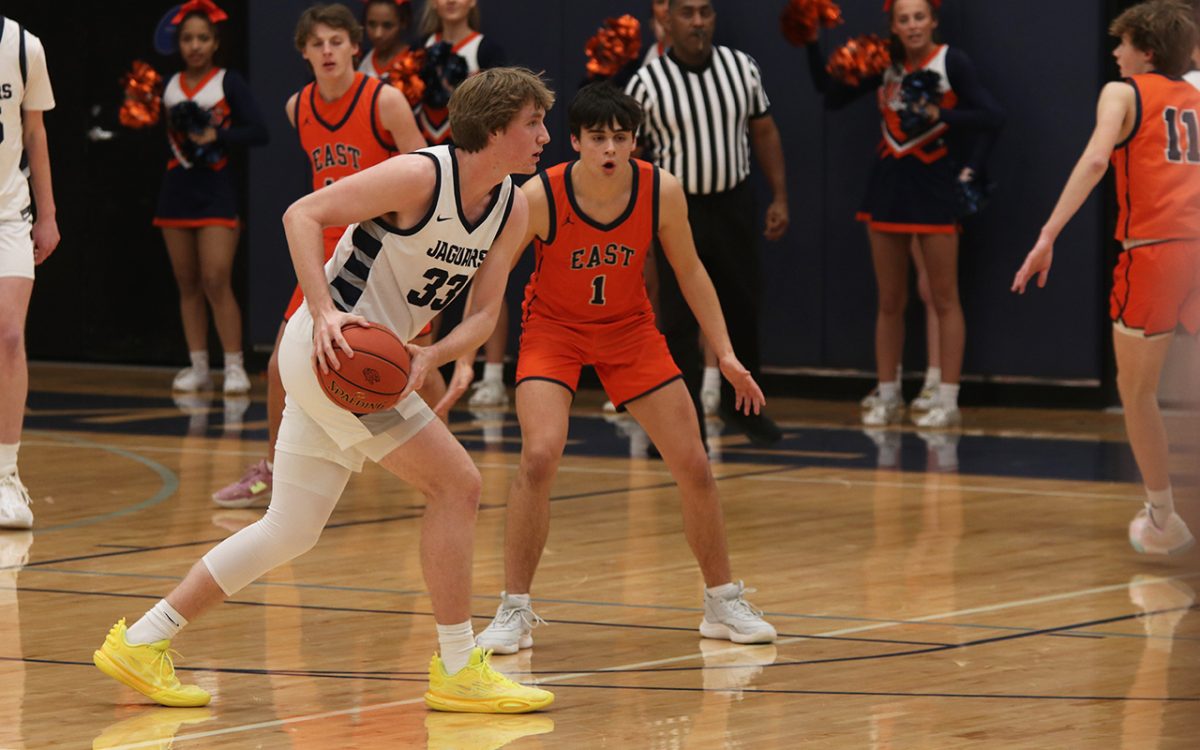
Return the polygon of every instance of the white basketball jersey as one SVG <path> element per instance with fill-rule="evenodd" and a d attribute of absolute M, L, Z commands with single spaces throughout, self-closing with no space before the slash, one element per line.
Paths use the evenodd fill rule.
<path fill-rule="evenodd" d="M 43 111 L 54 108 L 54 99 L 46 67 L 44 50 L 39 39 L 23 29 L 13 20 L 0 15 L 0 221 L 12 221 L 29 217 L 30 199 L 28 179 L 21 169 L 23 150 L 22 110 Z M 22 49 L 24 61 L 22 72 Z"/>
<path fill-rule="evenodd" d="M 1184 79 L 1190 83 L 1198 89 L 1200 89 L 1200 70 L 1194 70 L 1184 74 Z"/>
<path fill-rule="evenodd" d="M 391 226 L 381 218 L 348 226 L 325 269 L 333 302 L 337 308 L 387 326 L 406 342 L 415 338 L 427 323 L 464 291 L 505 226 L 512 207 L 514 189 L 510 176 L 494 189 L 492 200 L 484 214 L 472 225 L 465 217 L 459 192 L 456 156 L 453 146 L 435 146 L 414 152 L 435 160 L 437 167 L 436 197 L 428 212 L 414 228 L 403 230 Z"/>
<path fill-rule="evenodd" d="M 168 112 L 175 106 L 187 100 L 192 100 L 203 109 L 209 112 L 211 124 L 216 128 L 221 128 L 231 114 L 225 98 L 223 83 L 226 71 L 222 68 L 214 68 L 204 80 L 203 78 L 195 89 L 188 88 L 180 72 L 172 76 L 164 90 L 162 98 L 163 108 Z M 176 159 L 185 167 L 190 168 L 191 164 L 183 155 L 180 142 L 187 134 L 169 133 L 168 140 Z"/>

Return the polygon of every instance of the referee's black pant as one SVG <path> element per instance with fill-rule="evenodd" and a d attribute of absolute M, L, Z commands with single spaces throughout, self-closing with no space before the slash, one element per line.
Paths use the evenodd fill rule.
<path fill-rule="evenodd" d="M 757 243 L 757 216 L 753 191 L 749 181 L 744 181 L 729 191 L 706 195 L 688 195 L 689 221 L 699 256 L 714 284 L 736 356 L 758 381 L 760 372 L 759 308 L 762 297 L 761 264 Z M 680 289 L 676 278 L 662 250 L 656 253 L 659 282 L 659 326 L 692 397 L 703 432 L 704 420 L 699 398 L 702 381 L 703 363 L 698 342 L 699 326 Z M 721 383 L 722 413 L 734 411 L 735 394 L 731 385 L 722 376 Z"/>

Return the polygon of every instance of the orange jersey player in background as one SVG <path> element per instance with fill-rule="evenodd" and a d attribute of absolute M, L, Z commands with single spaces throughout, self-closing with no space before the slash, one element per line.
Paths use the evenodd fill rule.
<path fill-rule="evenodd" d="M 364 31 L 352 13 L 342 4 L 315 5 L 302 14 L 296 28 L 296 47 L 312 69 L 315 80 L 289 98 L 285 111 L 298 136 L 311 168 L 314 191 L 381 162 L 398 153 L 406 153 L 425 146 L 406 98 L 395 88 L 355 70 L 354 63 Z M 285 392 L 279 373 L 277 350 L 285 326 L 281 324 L 268 366 L 268 457 L 250 466 L 241 479 L 213 493 L 213 501 L 222 507 L 241 508 L 267 500 L 271 492 L 275 440 L 282 420 Z M 431 377 L 422 393 L 430 403 L 437 403 L 445 389 L 440 376 Z M 344 231 L 344 226 L 324 229 L 325 256 L 328 261 Z M 283 316 L 285 324 L 304 301 L 298 285 Z"/>
<path fill-rule="evenodd" d="M 721 506 L 691 399 L 660 331 L 646 294 L 642 268 L 657 237 L 685 295 L 736 394 L 737 408 L 757 413 L 765 402 L 761 389 L 734 354 L 714 287 L 697 255 L 687 219 L 687 203 L 679 180 L 654 166 L 631 158 L 642 113 L 636 101 L 608 83 L 584 87 L 568 108 L 572 147 L 581 155 L 577 161 L 551 168 L 523 186 L 531 211 L 525 244 L 536 238 L 536 269 L 527 287 L 517 368 L 516 405 L 522 436 L 521 462 L 508 498 L 505 537 L 506 586 L 495 620 L 477 639 L 481 647 L 508 654 L 532 646 L 531 628 L 538 619 L 531 609 L 530 586 L 548 534 L 550 490 L 566 443 L 570 409 L 582 366 L 594 366 L 611 400 L 638 421 L 654 442 L 680 488 L 685 534 L 699 565 L 706 588 L 701 635 L 744 643 L 773 642 L 777 633 L 743 598 L 744 587 L 732 578 Z M 473 356 L 458 360 L 451 397 L 464 392 Z"/>
<path fill-rule="evenodd" d="M 1013 281 L 1013 290 L 1021 294 L 1035 274 L 1039 288 L 1046 285 L 1053 257 L 1053 246 L 1060 232 L 1105 174 L 1110 160 L 1116 169 L 1119 214 L 1115 237 L 1123 243 L 1110 302 L 1118 383 L 1127 432 L 1145 486 L 1146 504 L 1129 525 L 1129 539 L 1138 552 L 1174 555 L 1195 543 L 1189 528 L 1175 510 L 1169 470 L 1168 438 L 1157 401 L 1157 389 L 1173 334 L 1181 326 L 1193 336 L 1200 332 L 1200 91 L 1180 77 L 1188 70 L 1198 34 L 1189 7 L 1174 0 L 1150 0 L 1127 10 L 1114 21 L 1109 31 L 1122 41 L 1114 52 L 1124 80 L 1108 84 L 1100 94 L 1096 127 L 1051 216 Z"/>

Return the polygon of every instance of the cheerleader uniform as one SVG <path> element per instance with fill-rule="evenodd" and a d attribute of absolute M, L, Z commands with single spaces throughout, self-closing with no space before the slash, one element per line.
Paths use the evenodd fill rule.
<path fill-rule="evenodd" d="M 506 60 L 502 48 L 479 32 L 474 31 L 452 47 L 451 52 L 463 58 L 466 63 L 468 75 L 472 75 L 484 69 L 505 66 Z M 415 111 L 418 126 L 429 145 L 440 145 L 452 142 L 448 107 L 432 107 L 427 103 L 423 103 Z M 427 38 L 424 46 L 428 48 L 442 42 L 441 33 L 434 33 Z"/>
<path fill-rule="evenodd" d="M 164 91 L 162 102 L 167 123 L 170 154 L 153 225 L 166 228 L 196 228 L 208 226 L 238 227 L 237 196 L 233 177 L 228 166 L 228 147 L 262 145 L 268 141 L 268 133 L 249 87 L 237 73 L 223 68 L 214 68 L 193 88 L 188 86 L 181 72 L 172 76 Z M 215 161 L 197 157 L 196 148 L 185 133 L 175 129 L 170 121 L 171 108 L 185 101 L 191 101 L 207 112 L 217 135 L 214 145 L 221 157 Z"/>
<path fill-rule="evenodd" d="M 865 80 L 855 87 L 842 84 L 829 77 L 816 44 L 808 46 L 811 74 L 829 109 L 840 109 L 866 93 L 875 91 L 882 116 L 882 134 L 865 197 L 857 217 L 876 231 L 910 234 L 953 234 L 959 232 L 957 178 L 963 168 L 969 168 L 979 176 L 1005 117 L 1002 108 L 980 83 L 974 67 L 964 52 L 939 44 L 926 60 L 915 66 L 891 66 L 881 75 Z M 909 133 L 902 128 L 900 113 L 905 107 L 901 91 L 905 77 L 917 71 L 932 71 L 939 77 L 938 88 L 941 98 L 938 121 L 928 122 L 917 132 Z"/>
<path fill-rule="evenodd" d="M 390 65 L 381 67 L 376 57 L 376 51 L 372 50 L 362 59 L 357 68 L 358 72 L 364 73 L 365 75 L 387 81 L 389 77 L 388 73 Z M 397 55 L 404 54 L 404 50 L 402 50 Z"/>

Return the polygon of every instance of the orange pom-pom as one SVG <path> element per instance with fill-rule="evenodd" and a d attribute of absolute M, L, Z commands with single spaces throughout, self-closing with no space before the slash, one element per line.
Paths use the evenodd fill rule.
<path fill-rule="evenodd" d="M 850 40 L 830 56 L 826 70 L 835 79 L 847 85 L 856 86 L 864 80 L 883 73 L 892 64 L 888 43 L 885 39 L 873 34 L 858 37 Z"/>
<path fill-rule="evenodd" d="M 421 102 L 426 86 L 421 76 L 421 72 L 425 59 L 424 50 L 414 50 L 410 49 L 400 53 L 395 56 L 386 74 L 387 82 L 401 91 L 406 98 L 410 106 L 414 107 Z"/>
<path fill-rule="evenodd" d="M 641 48 L 640 21 L 631 15 L 627 14 L 617 18 L 608 18 L 604 26 L 586 43 L 585 51 L 589 59 L 587 63 L 588 75 L 593 78 L 612 78 L 626 65 L 638 58 Z"/>
<path fill-rule="evenodd" d="M 119 113 L 119 120 L 123 126 L 136 129 L 151 127 L 159 121 L 161 113 L 161 94 L 163 82 L 160 74 L 148 64 L 140 60 L 133 63 L 130 71 L 122 77 L 121 84 L 124 89 L 125 100 Z"/>
<path fill-rule="evenodd" d="M 821 27 L 832 28 L 844 23 L 840 7 L 831 0 L 790 0 L 780 18 L 782 32 L 786 40 L 794 46 L 801 46 L 815 42 Z"/>

